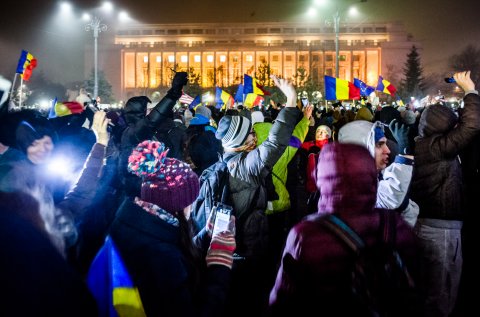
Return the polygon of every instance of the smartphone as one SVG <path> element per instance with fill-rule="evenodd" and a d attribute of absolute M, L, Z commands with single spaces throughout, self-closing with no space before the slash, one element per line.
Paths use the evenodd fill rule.
<path fill-rule="evenodd" d="M 455 79 L 452 77 L 447 77 L 449 78 L 444 78 L 445 82 L 448 83 L 456 83 Z"/>
<path fill-rule="evenodd" d="M 230 222 L 230 216 L 232 211 L 232 207 L 221 203 L 217 204 L 216 214 L 213 232 L 213 236 L 219 233 L 224 231 L 228 231 L 228 227 Z"/>
<path fill-rule="evenodd" d="M 309 100 L 306 98 L 301 98 L 302 103 L 303 107 L 305 107 L 309 104 Z"/>

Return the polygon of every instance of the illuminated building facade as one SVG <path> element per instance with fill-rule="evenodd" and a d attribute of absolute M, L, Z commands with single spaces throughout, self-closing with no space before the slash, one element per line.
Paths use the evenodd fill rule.
<path fill-rule="evenodd" d="M 287 78 L 292 78 L 300 68 L 316 82 L 323 83 L 323 75 L 335 76 L 335 34 L 333 26 L 321 26 L 311 23 L 276 23 L 253 23 L 243 24 L 233 23 L 163 24 L 130 26 L 118 29 L 115 35 L 113 48 L 118 54 L 109 54 L 109 61 L 103 61 L 106 76 L 112 84 L 115 95 L 121 99 L 141 92 L 170 84 L 172 76 L 172 69 L 190 71 L 199 76 L 201 85 L 205 87 L 237 85 L 242 82 L 244 72 L 250 74 L 268 64 L 272 73 Z M 401 70 L 412 45 L 422 49 L 404 30 L 401 23 L 340 24 L 339 32 L 339 77 L 352 81 L 354 77 L 375 86 L 380 73 L 389 81 L 394 82 L 393 76 L 401 76 Z"/>

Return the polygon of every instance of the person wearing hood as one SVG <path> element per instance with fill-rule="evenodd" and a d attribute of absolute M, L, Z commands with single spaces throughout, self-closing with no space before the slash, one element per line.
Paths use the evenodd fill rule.
<path fill-rule="evenodd" d="M 404 154 L 396 156 L 394 162 L 388 165 L 390 152 L 384 130 L 384 124 L 378 121 L 374 123 L 362 120 L 357 120 L 347 124 L 340 129 L 338 136 L 340 143 L 351 143 L 361 145 L 367 148 L 375 161 L 378 174 L 378 185 L 376 207 L 381 208 L 396 210 L 400 212 L 404 220 L 413 227 L 415 225 L 419 210 L 418 205 L 407 196 L 412 175 L 414 162 L 413 156 Z M 403 127 L 398 129 L 395 120 L 391 126 L 395 133 L 400 143 L 400 147 L 408 152 L 408 130 Z"/>
<path fill-rule="evenodd" d="M 52 156 L 57 138 L 47 119 L 43 117 L 31 118 L 30 122 L 22 121 L 16 129 L 16 146 L 23 154 L 26 159 L 11 162 L 2 166 L 0 173 L 0 190 L 8 192 L 23 191 L 34 196 L 42 207 L 42 215 L 52 235 L 57 235 L 63 238 L 62 245 L 58 246 L 61 252 L 67 251 L 77 243 L 78 237 L 77 225 L 82 221 L 88 208 L 89 208 L 96 193 L 97 186 L 103 166 L 103 160 L 105 156 L 105 150 L 109 137 L 107 131 L 108 120 L 103 111 L 98 111 L 94 117 L 92 128 L 96 137 L 96 142 L 93 146 L 77 181 L 66 195 L 61 191 L 58 198 L 54 196 L 55 192 L 55 183 L 47 164 L 52 162 Z"/>
<path fill-rule="evenodd" d="M 470 71 L 457 73 L 453 76 L 456 82 L 465 92 L 463 112 L 457 117 L 451 109 L 441 104 L 436 104 L 426 107 L 420 118 L 418 130 L 420 135 L 416 138 L 415 155 L 416 161 L 414 169 L 411 191 L 412 198 L 419 204 L 420 208 L 419 220 L 415 229 L 423 251 L 421 259 L 423 263 L 422 282 L 427 298 L 425 309 L 425 316 L 449 316 L 452 312 L 456 301 L 462 269 L 462 246 L 461 231 L 463 224 L 465 208 L 463 180 L 461 166 L 458 156 L 473 140 L 480 131 L 480 98 L 470 77 Z"/>
<path fill-rule="evenodd" d="M 160 100 L 147 115 L 147 109 L 151 100 L 145 96 L 136 96 L 129 99 L 126 103 L 123 116 L 127 125 L 121 136 L 120 147 L 120 159 L 118 165 L 120 178 L 123 185 L 129 189 L 138 188 L 137 184 L 127 184 L 132 178 L 128 176 L 126 168 L 128 164 L 128 158 L 133 148 L 140 142 L 144 140 L 151 139 L 156 135 L 158 140 L 164 142 L 170 149 L 169 157 L 181 157 L 181 135 L 168 143 L 161 135 L 166 135 L 171 128 L 175 127 L 173 120 L 173 108 L 182 94 L 183 87 L 187 84 L 188 77 L 186 72 L 176 72 L 172 82 L 172 86 L 168 91 L 165 97 Z"/>
<path fill-rule="evenodd" d="M 305 218 L 290 230 L 285 246 L 281 263 L 274 286 L 270 293 L 269 305 L 271 316 L 309 316 L 313 310 L 324 316 L 364 316 L 359 312 L 363 308 L 352 297 L 352 267 L 356 261 L 351 251 L 336 234 L 319 223 L 322 217 L 331 214 L 335 215 L 355 231 L 366 244 L 366 249 L 373 249 L 379 246 L 379 229 L 381 225 L 381 210 L 375 208 L 377 189 L 377 170 L 375 162 L 368 150 L 361 146 L 354 144 L 331 143 L 326 145 L 320 153 L 317 170 L 317 187 L 322 194 L 318 204 L 318 212 Z M 409 269 L 415 267 L 416 252 L 413 230 L 395 213 L 396 239 L 394 243 L 399 253 Z M 410 310 L 409 305 L 404 305 L 404 309 Z M 412 316 L 410 313 L 403 316 Z"/>

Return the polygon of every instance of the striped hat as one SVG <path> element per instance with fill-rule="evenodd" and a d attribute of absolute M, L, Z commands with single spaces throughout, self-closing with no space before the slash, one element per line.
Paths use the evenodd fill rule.
<path fill-rule="evenodd" d="M 243 145 L 247 138 L 251 130 L 251 123 L 249 119 L 245 117 L 241 116 L 232 116 L 226 115 L 220 120 L 216 134 L 215 134 L 217 139 L 221 140 L 223 148 L 237 148 Z"/>

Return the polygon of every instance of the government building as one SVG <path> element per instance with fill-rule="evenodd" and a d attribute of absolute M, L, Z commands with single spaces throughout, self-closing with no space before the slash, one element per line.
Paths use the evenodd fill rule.
<path fill-rule="evenodd" d="M 116 99 L 124 100 L 134 95 L 145 94 L 158 88 L 170 85 L 174 70 L 194 73 L 203 87 L 225 87 L 242 83 L 244 73 L 252 74 L 268 64 L 271 73 L 287 78 L 294 78 L 297 72 L 309 77 L 323 89 L 323 75 L 335 76 L 335 47 L 336 35 L 333 26 L 326 26 L 310 23 L 291 23 L 269 22 L 267 23 L 245 23 L 150 24 L 125 26 L 116 30 L 112 45 L 100 46 L 99 69 L 105 72 L 107 79 L 112 85 Z M 392 83 L 400 80 L 405 61 L 413 45 L 421 50 L 421 45 L 413 40 L 400 22 L 385 23 L 351 24 L 345 23 L 340 24 L 338 35 L 339 53 L 339 78 L 351 81 L 355 78 L 359 78 L 368 84 L 376 86 L 379 74 Z M 86 70 L 93 64 L 91 50 L 86 50 Z"/>

